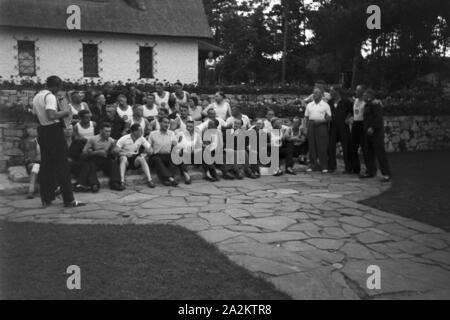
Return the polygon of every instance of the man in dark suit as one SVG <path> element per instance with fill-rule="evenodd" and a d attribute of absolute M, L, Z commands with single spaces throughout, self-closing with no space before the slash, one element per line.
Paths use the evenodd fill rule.
<path fill-rule="evenodd" d="M 352 115 L 352 104 L 350 100 L 343 97 L 343 92 L 341 87 L 337 86 L 332 86 L 330 92 L 332 98 L 329 102 L 332 118 L 330 125 L 329 150 L 329 161 L 328 165 L 330 171 L 335 171 L 337 166 L 336 161 L 336 148 L 337 142 L 340 142 L 342 147 L 345 166 L 345 173 L 353 173 L 350 154 L 350 137 L 349 120 Z"/>
<path fill-rule="evenodd" d="M 364 146 L 366 148 L 367 162 L 367 173 L 361 176 L 361 178 L 372 178 L 376 176 L 377 170 L 375 162 L 375 157 L 378 161 L 380 169 L 383 176 L 382 181 L 388 183 L 391 179 L 391 174 L 384 145 L 384 126 L 381 102 L 375 100 L 375 95 L 373 90 L 369 89 L 364 92 L 363 98 L 365 101 L 363 125 L 364 129 L 364 137 L 365 141 Z"/>

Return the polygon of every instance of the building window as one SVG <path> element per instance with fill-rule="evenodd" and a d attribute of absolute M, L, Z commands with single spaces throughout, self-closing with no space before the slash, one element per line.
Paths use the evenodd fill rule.
<path fill-rule="evenodd" d="M 98 45 L 96 44 L 83 44 L 83 69 L 84 77 L 99 77 L 98 68 L 99 70 L 98 59 Z"/>
<path fill-rule="evenodd" d="M 140 46 L 139 48 L 139 52 L 140 78 L 153 78 L 153 47 L 144 46 Z"/>
<path fill-rule="evenodd" d="M 35 42 L 31 41 L 19 40 L 18 43 L 18 60 L 19 76 L 36 76 L 36 61 L 35 46 Z"/>

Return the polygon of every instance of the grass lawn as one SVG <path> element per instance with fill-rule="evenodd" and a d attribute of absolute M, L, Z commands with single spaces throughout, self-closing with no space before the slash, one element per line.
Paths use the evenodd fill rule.
<path fill-rule="evenodd" d="M 58 225 L 31 223 L 0 222 L 0 299 L 289 299 L 288 296 L 278 291 L 270 284 L 231 262 L 213 246 L 209 244 L 194 233 L 180 227 L 160 225 L 143 226 L 139 225 L 115 226 L 85 225 Z M 65 271 L 69 265 L 78 265 L 81 269 L 81 290 L 67 290 L 66 281 L 69 276 Z"/>
<path fill-rule="evenodd" d="M 389 154 L 389 159 L 393 175 L 392 188 L 378 196 L 362 201 L 365 204 L 386 211 L 410 218 L 450 231 L 450 175 L 447 167 L 450 163 L 450 150 L 444 151 L 432 151 L 408 153 L 401 153 Z"/>

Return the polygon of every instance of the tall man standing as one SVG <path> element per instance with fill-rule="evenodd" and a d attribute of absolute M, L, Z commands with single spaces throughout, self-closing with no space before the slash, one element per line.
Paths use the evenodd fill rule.
<path fill-rule="evenodd" d="M 384 145 L 384 126 L 381 103 L 379 101 L 375 101 L 374 91 L 369 89 L 365 91 L 363 97 L 366 103 L 364 110 L 364 121 L 363 119 L 365 139 L 364 146 L 366 149 L 367 163 L 366 161 L 367 169 L 367 173 L 361 176 L 361 178 L 374 178 L 378 170 L 375 163 L 375 157 L 378 161 L 380 169 L 383 176 L 382 182 L 389 182 L 391 179 L 391 174 Z"/>
<path fill-rule="evenodd" d="M 64 204 L 65 207 L 77 207 L 85 204 L 74 199 L 71 182 L 70 170 L 68 160 L 68 149 L 63 130 L 64 122 L 64 118 L 70 116 L 70 110 L 60 111 L 55 94 L 62 86 L 62 80 L 56 76 L 49 76 L 46 81 L 46 85 L 47 89 L 41 91 L 33 98 L 33 111 L 37 116 L 39 122 L 38 133 L 38 140 L 41 150 L 41 164 L 39 176 L 40 186 L 40 193 L 43 206 L 49 206 L 55 198 L 55 191 L 57 184 L 60 186 Z"/>
<path fill-rule="evenodd" d="M 345 173 L 353 173 L 351 159 L 349 151 L 350 145 L 350 137 L 349 120 L 352 116 L 352 105 L 351 101 L 343 97 L 342 89 L 338 86 L 332 86 L 330 92 L 332 98 L 329 103 L 331 109 L 332 119 L 330 125 L 329 148 L 329 170 L 332 171 L 336 170 L 337 165 L 336 160 L 336 150 L 337 142 L 340 142 L 342 147 L 345 166 Z"/>
<path fill-rule="evenodd" d="M 313 101 L 308 104 L 305 111 L 305 116 L 307 127 L 308 144 L 310 159 L 310 167 L 306 170 L 309 172 L 316 170 L 320 166 L 322 173 L 328 173 L 328 146 L 329 142 L 328 131 L 328 123 L 331 117 L 331 113 L 330 106 L 323 99 L 323 92 L 321 88 L 316 87 L 313 92 Z M 319 164 L 317 161 L 319 158 Z"/>

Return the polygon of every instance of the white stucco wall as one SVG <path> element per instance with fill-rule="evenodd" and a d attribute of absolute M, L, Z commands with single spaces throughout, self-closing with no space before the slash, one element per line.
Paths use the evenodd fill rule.
<path fill-rule="evenodd" d="M 129 81 L 139 81 L 139 45 L 145 45 L 154 46 L 154 78 L 174 82 L 178 80 L 184 83 L 190 83 L 198 81 L 198 43 L 195 39 L 159 37 L 161 38 L 126 35 L 119 35 L 95 33 L 85 33 L 74 31 L 55 31 L 31 29 L 1 28 L 0 33 L 0 76 L 7 80 L 12 76 L 18 76 L 18 70 L 17 49 L 13 49 L 17 44 L 17 40 L 36 40 L 37 54 L 37 77 L 44 79 L 51 75 L 57 75 L 64 79 L 75 81 L 83 79 L 82 62 L 82 43 L 92 41 L 99 45 L 99 73 L 101 81 Z"/>

